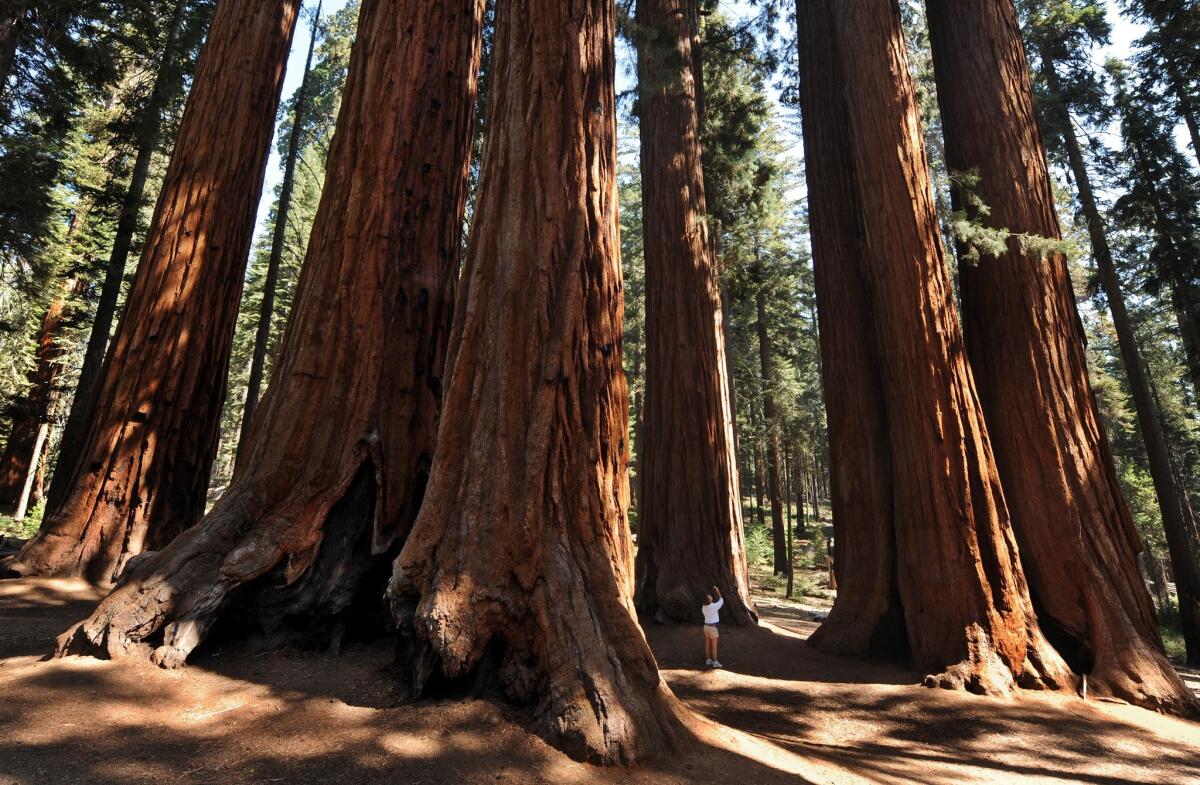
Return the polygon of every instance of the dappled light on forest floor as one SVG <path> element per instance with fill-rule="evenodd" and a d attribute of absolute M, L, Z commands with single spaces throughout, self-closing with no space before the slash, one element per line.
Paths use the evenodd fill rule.
<path fill-rule="evenodd" d="M 58 633 L 87 612 L 97 595 L 85 585 L 61 581 L 0 581 L 0 785 L 89 785 L 159 783 L 240 785 L 254 783 L 365 785 L 384 781 L 420 785 L 496 784 L 767 785 L 778 783 L 1001 783 L 1036 774 L 1036 781 L 1140 785 L 1200 782 L 1200 726 L 1128 707 L 1041 696 L 998 701 L 917 687 L 918 674 L 884 663 L 833 657 L 812 650 L 783 624 L 804 629 L 806 609 L 780 601 L 759 603 L 767 622 L 759 629 L 722 628 L 722 672 L 703 669 L 698 628 L 654 626 L 647 631 L 668 683 L 692 709 L 721 724 L 698 728 L 704 741 L 681 755 L 627 770 L 604 770 L 572 761 L 526 731 L 519 712 L 486 700 L 404 702 L 393 675 L 391 643 L 347 645 L 341 656 L 289 649 L 261 650 L 252 643 L 219 643 L 199 649 L 190 667 L 166 672 L 141 659 L 113 662 L 77 657 L 42 662 Z"/>

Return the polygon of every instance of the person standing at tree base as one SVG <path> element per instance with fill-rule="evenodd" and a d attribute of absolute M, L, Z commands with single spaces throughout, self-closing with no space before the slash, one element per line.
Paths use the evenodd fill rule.
<path fill-rule="evenodd" d="M 710 593 L 706 594 L 706 600 L 702 608 L 704 623 L 703 627 L 705 647 L 706 665 L 715 668 L 721 668 L 722 664 L 718 660 L 719 626 L 719 612 L 724 603 L 719 588 L 713 586 Z"/>

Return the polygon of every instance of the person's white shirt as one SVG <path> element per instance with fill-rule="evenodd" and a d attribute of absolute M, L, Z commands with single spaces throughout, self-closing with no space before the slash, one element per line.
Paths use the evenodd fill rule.
<path fill-rule="evenodd" d="M 723 598 L 718 598 L 715 602 L 703 605 L 702 610 L 705 624 L 719 624 L 719 611 L 723 606 Z"/>

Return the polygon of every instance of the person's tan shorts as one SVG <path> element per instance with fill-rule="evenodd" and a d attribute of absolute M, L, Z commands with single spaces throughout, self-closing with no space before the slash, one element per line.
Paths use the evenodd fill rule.
<path fill-rule="evenodd" d="M 705 624 L 703 629 L 706 638 L 717 639 L 719 638 L 719 634 L 718 627 L 711 625 Z"/>

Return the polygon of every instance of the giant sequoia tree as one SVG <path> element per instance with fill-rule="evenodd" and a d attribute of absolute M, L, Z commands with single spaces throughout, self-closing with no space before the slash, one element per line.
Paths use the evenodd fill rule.
<path fill-rule="evenodd" d="M 203 521 L 137 569 L 88 619 L 60 640 L 61 651 L 104 649 L 116 656 L 162 631 L 154 660 L 165 666 L 180 666 L 213 623 L 226 610 L 278 634 L 315 634 L 306 628 L 340 614 L 360 594 L 378 604 L 388 563 L 382 554 L 406 534 L 422 498 L 433 451 L 466 192 L 483 0 L 461 0 L 430 5 L 419 0 L 364 0 L 336 133 L 330 151 L 327 181 L 278 364 L 254 422 L 233 483 Z"/>
<path fill-rule="evenodd" d="M 960 267 L 963 323 L 967 347 L 1026 572 L 1042 627 L 1075 671 L 1088 674 L 1090 691 L 1153 707 L 1181 709 L 1191 696 L 1162 652 L 1154 611 L 1135 559 L 1141 543 L 1120 489 L 1108 440 L 1103 430 L 1088 377 L 1081 327 L 1065 257 L 1055 249 L 1038 253 L 1016 236 L 1060 239 L 1045 155 L 1039 135 L 1027 62 L 1012 0 L 928 0 L 927 7 L 948 166 L 955 172 L 972 172 L 973 194 L 955 193 L 956 206 L 987 226 L 1010 233 L 1007 253 Z"/>
<path fill-rule="evenodd" d="M 696 0 L 640 0 L 637 11 L 639 98 L 646 302 L 646 387 L 640 436 L 637 576 L 639 609 L 681 621 L 697 620 L 707 587 L 718 585 L 726 599 L 727 617 L 740 624 L 752 620 L 736 458 L 721 301 L 713 245 L 706 223 L 707 211 L 701 155 L 698 97 L 701 92 L 694 42 L 698 39 Z"/>
<path fill-rule="evenodd" d="M 538 731 L 577 758 L 606 762 L 631 762 L 669 746 L 680 732 L 677 703 L 665 685 L 633 612 L 632 546 L 628 524 L 628 400 L 622 365 L 622 286 L 617 227 L 614 70 L 614 8 L 611 0 L 516 0 L 499 6 L 488 96 L 488 138 L 456 315 L 437 450 L 424 505 L 397 563 L 389 593 L 414 653 L 416 684 L 490 674 L 506 696 L 532 709 Z"/>
<path fill-rule="evenodd" d="M 82 574 L 101 583 L 111 580 L 131 555 L 162 546 L 201 516 L 216 443 L 232 334 L 283 74 L 300 0 L 222 0 L 215 15 L 127 306 L 97 385 L 88 431 L 78 456 L 68 456 L 64 467 L 72 473 L 64 500 L 12 566 L 17 572 L 56 575 Z"/>
<path fill-rule="evenodd" d="M 1061 688 L 1071 683 L 1071 672 L 1042 635 L 1034 615 L 975 386 L 963 350 L 923 148 L 923 134 L 908 69 L 899 11 L 893 0 L 843 0 L 828 6 L 847 123 L 842 133 L 849 137 L 848 169 L 826 170 L 828 176 L 848 177 L 857 201 L 857 224 L 862 236 L 845 238 L 847 249 L 861 241 L 861 281 L 868 282 L 867 304 L 884 397 L 890 465 L 890 499 L 895 571 L 906 642 L 918 667 L 934 673 L 926 683 L 1000 694 L 1016 687 Z M 862 622 L 841 613 L 839 624 L 871 624 L 878 630 L 891 611 L 875 611 Z M 829 636 L 866 645 L 882 643 L 866 629 Z M 822 32 L 810 26 L 805 39 Z"/>

